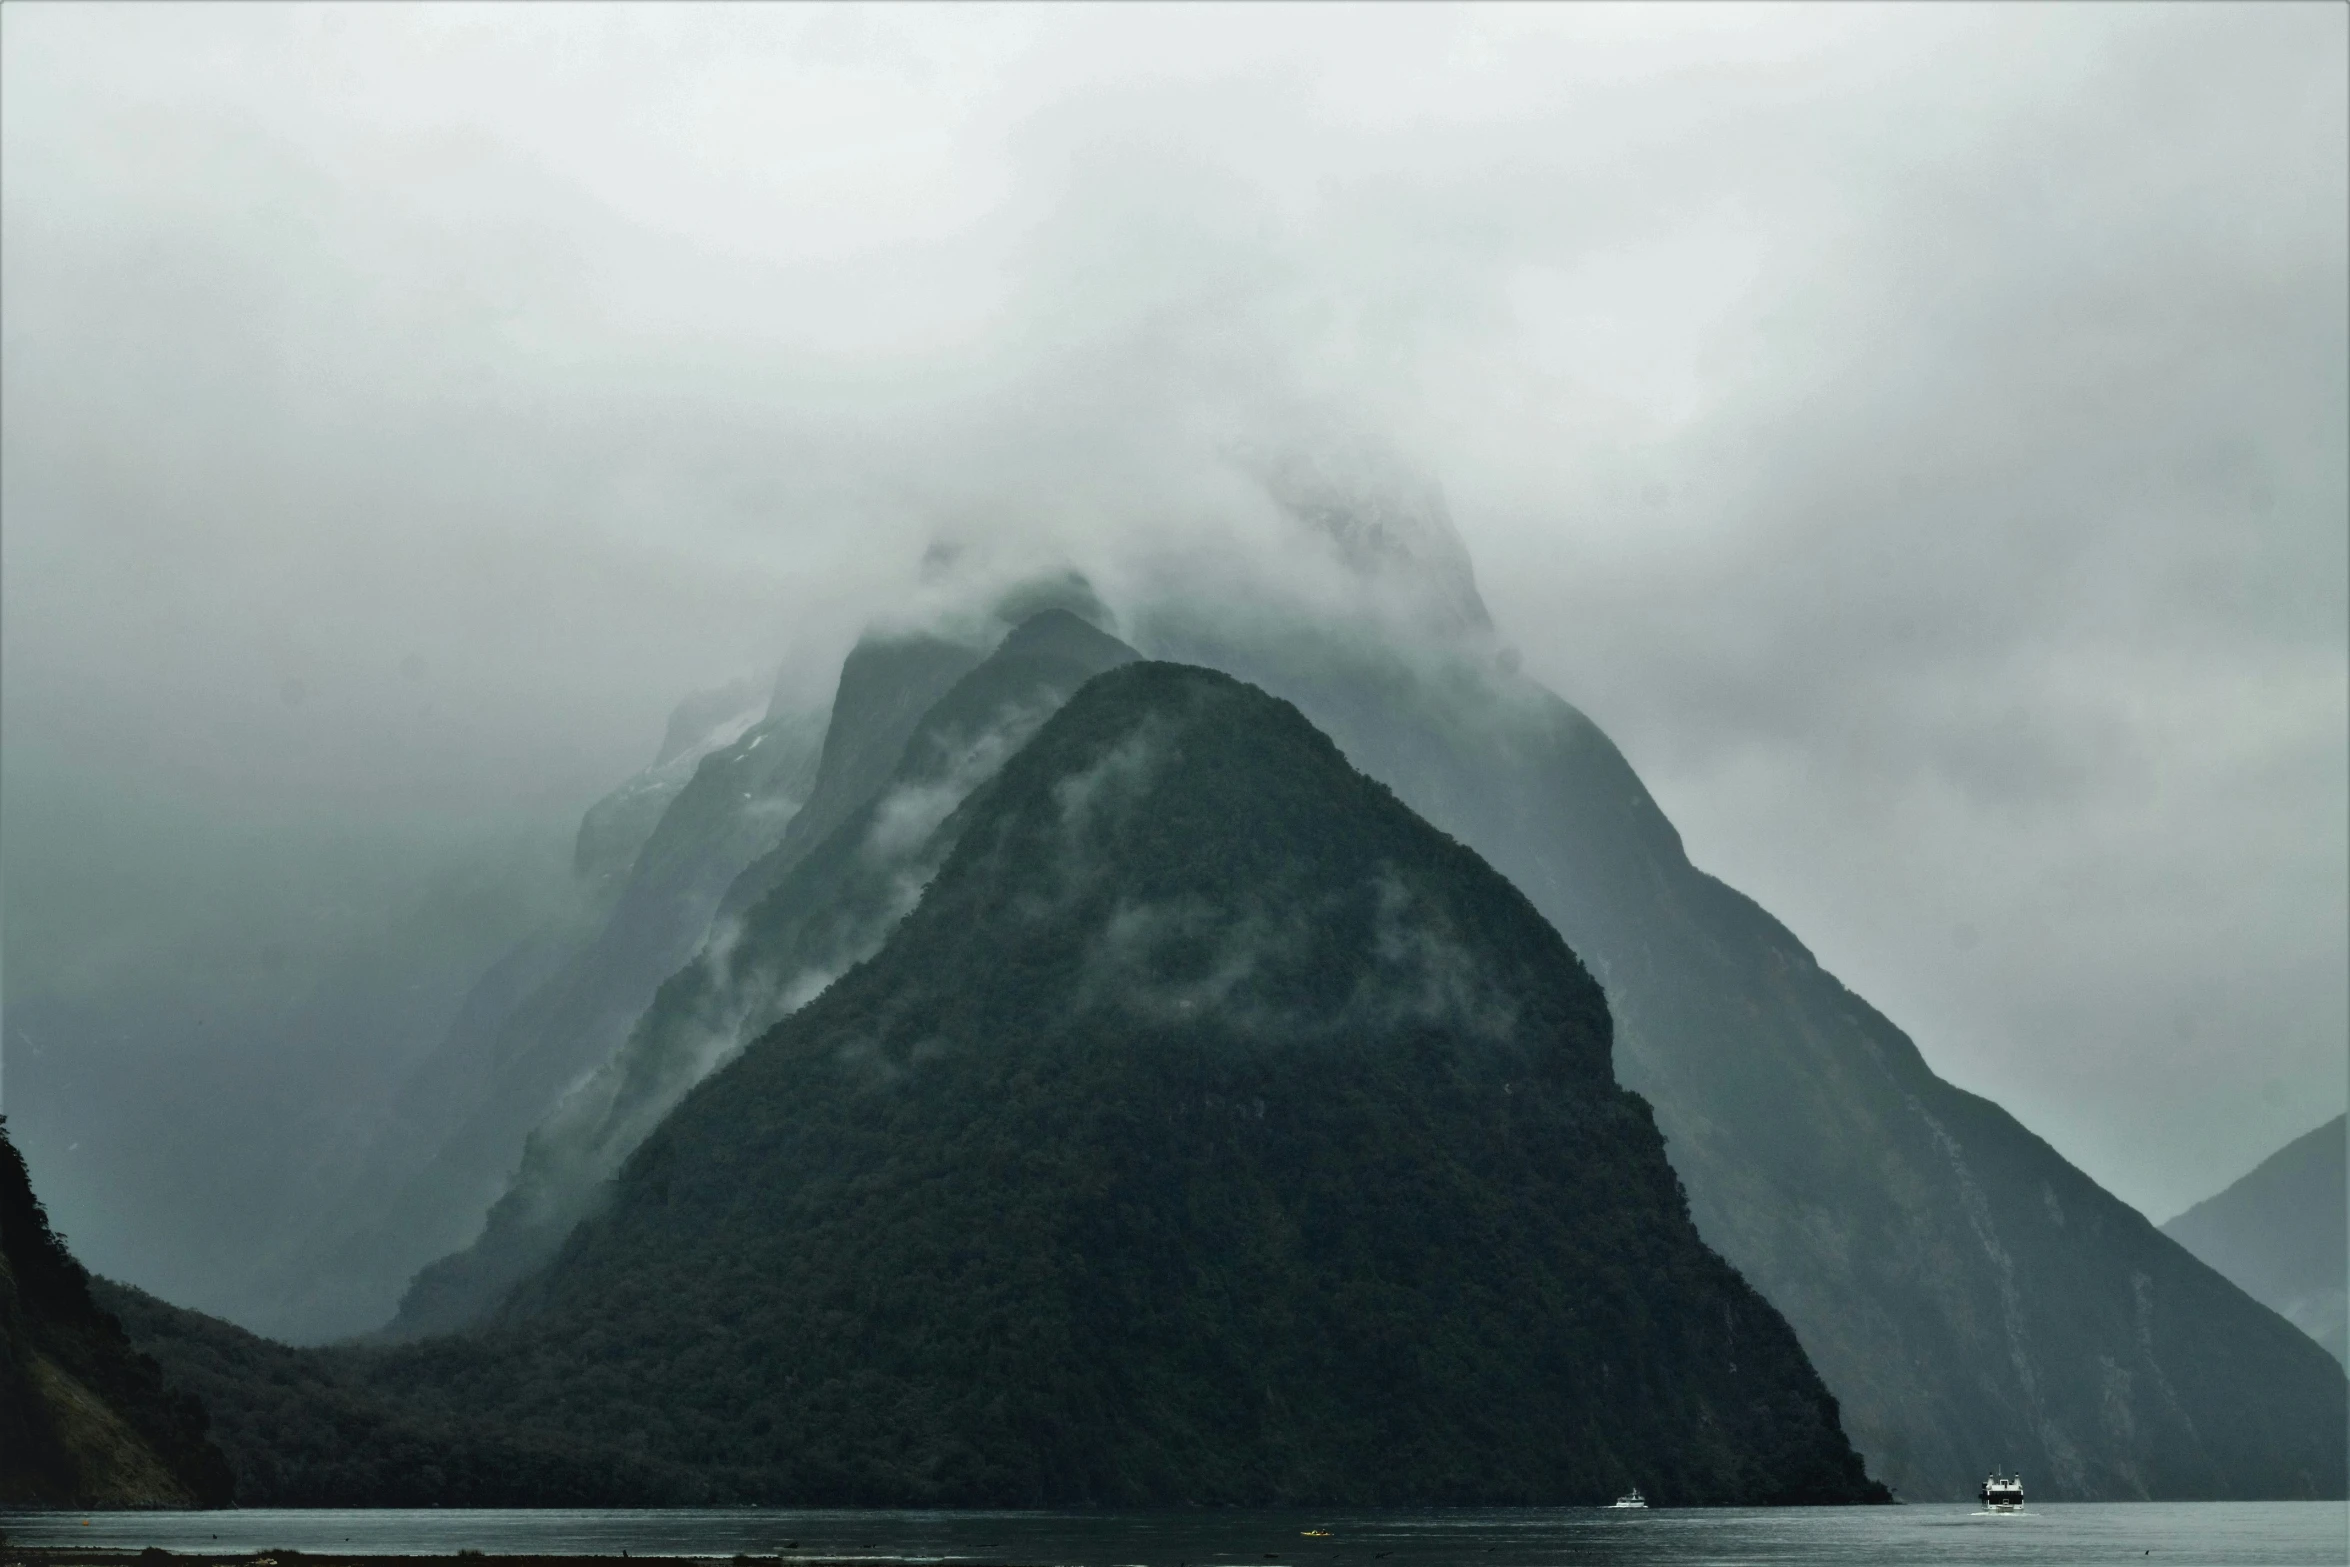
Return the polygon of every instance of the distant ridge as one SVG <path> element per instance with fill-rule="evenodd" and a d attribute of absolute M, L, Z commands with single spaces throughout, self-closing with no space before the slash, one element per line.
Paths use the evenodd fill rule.
<path fill-rule="evenodd" d="M 2213 1268 L 2318 1341 L 2338 1361 L 2350 1365 L 2350 1209 L 2345 1190 L 2350 1178 L 2350 1117 L 2340 1115 L 2294 1140 L 2227 1188 L 2168 1221 L 2161 1229 Z"/>

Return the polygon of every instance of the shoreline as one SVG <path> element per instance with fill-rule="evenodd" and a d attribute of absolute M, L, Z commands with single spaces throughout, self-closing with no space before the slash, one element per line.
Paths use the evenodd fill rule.
<path fill-rule="evenodd" d="M 874 1567 L 878 1564 L 919 1563 L 926 1567 L 1043 1567 L 989 1556 L 916 1556 L 878 1551 L 845 1556 L 825 1553 L 743 1554 L 679 1553 L 492 1553 L 463 1548 L 445 1553 L 344 1551 L 324 1552 L 277 1549 L 237 1552 L 168 1550 L 158 1547 L 112 1547 L 69 1545 L 20 1545 L 12 1542 L 0 1546 L 0 1567 L 343 1567 L 347 1562 L 371 1567 L 442 1567 L 461 1562 L 466 1567 L 605 1567 L 628 1560 L 713 1567 Z"/>

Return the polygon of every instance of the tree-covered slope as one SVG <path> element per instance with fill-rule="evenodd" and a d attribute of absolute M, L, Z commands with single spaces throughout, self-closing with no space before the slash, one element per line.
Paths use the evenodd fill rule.
<path fill-rule="evenodd" d="M 144 1353 L 167 1365 L 172 1384 L 199 1398 L 210 1416 L 210 1432 L 233 1475 L 234 1502 L 247 1507 L 660 1506 L 704 1501 L 708 1494 L 692 1475 L 559 1432 L 515 1429 L 466 1394 L 462 1380 L 439 1375 L 431 1354 L 363 1346 L 289 1347 L 110 1280 L 92 1279 L 93 1294 Z"/>
<path fill-rule="evenodd" d="M 808 1501 L 996 1503 L 1599 1501 L 1636 1482 L 1667 1501 L 1855 1500 L 1871 1492 L 1829 1398 L 1779 1315 L 1698 1240 L 1645 1105 L 1613 1083 L 1605 1000 L 1557 935 L 1502 878 L 1360 775 L 1293 710 L 1221 675 L 1139 664 L 1094 679 L 943 826 L 954 847 L 887 945 L 690 1095 L 627 1162 L 610 1202 L 485 1333 L 441 1348 L 466 1361 L 469 1395 L 521 1426 L 638 1443 L 648 1458 L 687 1465 L 736 1495 Z"/>
<path fill-rule="evenodd" d="M 2077 1499 L 2341 1497 L 2349 1483 L 2350 1386 L 2322 1350 L 2218 1276 L 1994 1105 L 1940 1080 L 1901 1030 L 1823 970 L 1794 934 L 1747 898 L 1691 865 L 1674 830 L 1623 756 L 1587 717 L 1468 640 L 1436 643 L 1240 607 L 1213 614 L 1195 602 L 1172 605 L 1140 627 L 1142 647 L 1232 671 L 1299 705 L 1361 767 L 1506 874 L 1601 977 L 1616 1021 L 1618 1076 L 1653 1105 L 1701 1233 L 1788 1317 L 1832 1391 L 1871 1470 L 1911 1500 L 1967 1497 L 1992 1464 L 2022 1465 L 2039 1495 Z"/>
<path fill-rule="evenodd" d="M 119 1323 L 92 1298 L 89 1277 L 53 1232 L 18 1151 L 0 1121 L 0 1505 L 47 1507 L 178 1507 L 222 1505 L 230 1499 L 231 1471 L 207 1438 L 205 1411 L 191 1395 L 167 1386 L 156 1363 L 133 1348 Z"/>
<path fill-rule="evenodd" d="M 2339 1116 L 2293 1141 L 2228 1188 L 2168 1221 L 2161 1229 L 2207 1264 L 2317 1340 L 2339 1361 L 2350 1365 L 2350 1204 L 2346 1200 L 2346 1118 Z"/>

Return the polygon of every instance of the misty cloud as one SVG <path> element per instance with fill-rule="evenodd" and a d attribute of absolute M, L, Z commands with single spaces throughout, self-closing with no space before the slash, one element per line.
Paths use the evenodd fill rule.
<path fill-rule="evenodd" d="M 1224 907 L 1196 898 L 1159 902 L 1117 901 L 1089 947 L 1079 1007 L 1106 1008 L 1154 1025 L 1178 1025 L 1198 1018 L 1261 1040 L 1345 1046 L 1364 1033 L 1430 1026 L 1506 1043 L 1516 1036 L 1516 1006 L 1449 928 L 1444 912 L 1390 867 L 1351 896 L 1298 902 L 1277 885 L 1239 907 Z M 1355 968 L 1361 976 L 1341 1005 L 1315 1012 L 1279 998 L 1300 973 L 1329 958 L 1316 954 L 1316 932 L 1358 928 L 1368 944 Z"/>
<path fill-rule="evenodd" d="M 1357 995 L 1355 1008 L 1375 1015 L 1454 1027 L 1479 1036 L 1508 1041 L 1516 1033 L 1516 1008 L 1448 927 L 1439 908 L 1432 907 L 1391 870 L 1377 881 L 1374 939 L 1384 994 Z"/>
<path fill-rule="evenodd" d="M 926 737 L 928 755 L 908 760 L 919 768 L 918 775 L 888 792 L 876 802 L 864 849 L 869 857 L 900 868 L 913 863 L 924 879 L 937 867 L 930 857 L 913 860 L 971 791 L 998 771 L 1006 759 L 1030 739 L 1059 705 L 1018 704 L 973 734 L 953 733 Z M 923 883 L 915 882 L 899 913 L 910 908 Z"/>
<path fill-rule="evenodd" d="M 1123 899 L 1112 909 L 1090 949 L 1078 1005 L 1114 1007 L 1125 1014 L 1164 1026 L 1212 1016 L 1221 1024 L 1262 1035 L 1307 1021 L 1276 1016 L 1241 992 L 1270 955 L 1303 949 L 1299 928 L 1307 911 L 1289 910 L 1287 919 L 1277 921 L 1264 909 L 1233 910 L 1195 899 L 1166 903 L 1137 903 Z"/>

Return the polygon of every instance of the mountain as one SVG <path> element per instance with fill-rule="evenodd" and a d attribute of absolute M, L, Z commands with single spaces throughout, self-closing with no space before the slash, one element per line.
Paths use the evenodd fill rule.
<path fill-rule="evenodd" d="M 1138 614 L 1136 642 L 1150 653 L 1223 668 L 1296 704 L 1366 772 L 1508 876 L 1602 979 L 1616 1023 L 1618 1078 L 1653 1104 L 1700 1233 L 1786 1315 L 1832 1392 L 1871 1471 L 1911 1500 L 1967 1497 L 1992 1464 L 2021 1464 L 2039 1495 L 2078 1499 L 2343 1496 L 2350 1394 L 2338 1365 L 2089 1179 L 1997 1106 L 1940 1080 L 1901 1030 L 1841 984 L 1768 912 L 1688 862 L 1678 835 L 1621 754 L 1596 726 L 1475 637 L 1436 642 L 1234 602 L 1208 608 L 1191 598 Z"/>
<path fill-rule="evenodd" d="M 931 706 L 986 658 L 987 644 L 971 637 L 923 632 L 867 634 L 844 660 L 826 727 L 809 806 L 771 846 L 734 877 L 721 900 L 720 913 L 732 919 L 760 900 L 813 848 L 869 799 L 896 765 L 917 725 Z"/>
<path fill-rule="evenodd" d="M 1363 769 L 1508 876 L 1602 977 L 1617 1019 L 1617 1073 L 1653 1104 L 1700 1231 L 1785 1313 L 1843 1407 L 1845 1425 L 1877 1474 L 1919 1499 L 1967 1496 L 1990 1464 L 2026 1465 L 2040 1494 L 2082 1498 L 2342 1495 L 2346 1389 L 2337 1371 L 1999 1109 L 1942 1081 L 1900 1029 L 1847 990 L 1770 914 L 1689 863 L 1678 836 L 1620 753 L 1585 716 L 1522 674 L 1495 639 L 1438 492 L 1425 484 L 1394 491 L 1395 461 L 1344 443 L 1295 462 L 1248 457 L 1269 498 L 1362 584 L 1359 618 L 1264 595 L 1169 582 L 1128 612 L 1135 643 L 1150 654 L 1227 670 L 1295 703 Z"/>
<path fill-rule="evenodd" d="M 2350 1244 L 2345 1244 L 2350 1215 L 2346 1210 L 2346 1118 L 2340 1115 L 2292 1142 L 2224 1190 L 2166 1222 L 2161 1230 L 2255 1298 L 2299 1327 L 2340 1361 L 2350 1365 Z"/>
<path fill-rule="evenodd" d="M 536 930 L 487 967 L 456 1013 L 440 1046 L 411 1074 L 376 1127 L 360 1170 L 281 1272 L 284 1301 L 267 1325 L 313 1341 L 380 1327 L 417 1268 L 469 1241 L 511 1177 L 526 1134 L 580 1077 L 608 1060 L 659 987 L 702 943 L 720 899 L 742 869 L 775 844 L 814 787 L 820 731 L 812 715 L 771 706 L 762 715 L 756 690 L 739 685 L 689 697 L 674 712 L 654 763 L 590 808 L 580 826 L 575 855 L 579 898 L 569 917 Z"/>
<path fill-rule="evenodd" d="M 1031 614 L 983 658 L 965 643 L 929 637 L 867 639 L 845 663 L 813 794 L 774 848 L 742 873 L 725 900 L 744 907 L 721 916 L 703 950 L 664 985 L 624 1046 L 578 1086 L 530 1133 L 517 1174 L 473 1244 L 419 1272 L 388 1332 L 406 1339 L 469 1325 L 485 1317 L 513 1285 L 548 1259 L 630 1152 L 691 1087 L 756 1036 L 876 949 L 935 869 L 933 829 L 1088 679 L 1137 655 L 1065 607 Z"/>
<path fill-rule="evenodd" d="M 2342 1496 L 2350 1384 L 2322 1351 L 2100 1188 L 1999 1109 L 1940 1080 L 1900 1029 L 1843 986 L 1770 914 L 1689 863 L 1677 834 L 1621 754 L 1584 715 L 1522 674 L 1494 635 L 1435 487 L 1397 484 L 1394 460 L 1344 443 L 1296 461 L 1244 454 L 1244 466 L 1355 589 L 1317 592 L 1313 606 L 1240 586 L 1247 574 L 1158 583 L 1125 610 L 1125 632 L 1145 654 L 1223 669 L 1296 704 L 1360 768 L 1508 877 L 1601 979 L 1614 1016 L 1616 1076 L 1651 1102 L 1700 1234 L 1785 1313 L 1873 1471 L 1913 1498 L 1965 1497 L 1992 1463 L 2022 1464 L 2040 1495 L 2085 1498 Z M 535 1089 L 539 1112 L 500 1123 L 466 1201 L 436 1210 L 468 1230 L 500 1188 L 508 1197 L 476 1244 L 417 1282 L 402 1329 L 480 1322 L 595 1201 L 597 1184 L 686 1085 L 872 945 L 904 899 L 879 898 L 856 846 L 925 714 L 984 661 L 995 632 L 965 628 L 869 637 L 845 667 L 807 803 L 728 885 L 683 969 L 566 1080 L 585 1091 L 548 1114 L 562 1087 Z M 509 991 L 528 995 L 542 980 L 518 952 Z M 775 895 L 774 921 L 746 945 L 750 919 Z M 892 839 L 914 865 L 929 840 Z M 506 1059 L 483 1045 L 484 1074 Z M 944 798 L 916 788 L 900 804 Z"/>
<path fill-rule="evenodd" d="M 670 803 L 690 785 L 704 757 L 742 742 L 761 715 L 756 687 L 740 682 L 688 695 L 672 711 L 653 762 L 593 804 L 583 816 L 575 841 L 574 870 L 583 880 L 616 894 L 642 851 L 660 826 Z M 766 718 L 787 717 L 791 710 L 770 704 Z"/>
<path fill-rule="evenodd" d="M 920 828 L 928 887 L 878 950 L 694 1089 L 622 1166 L 607 1203 L 480 1333 L 406 1350 L 405 1385 L 436 1381 L 515 1429 L 558 1433 L 690 1470 L 724 1498 L 807 1502 L 984 1505 L 1601 1501 L 1633 1483 L 1674 1502 L 1853 1501 L 1876 1493 L 1785 1322 L 1697 1237 L 1646 1106 L 1613 1082 L 1605 998 L 1557 935 L 1503 879 L 1352 769 L 1292 708 L 1204 669 L 1130 663 L 1094 678 L 951 812 L 882 805 L 853 845 Z"/>
<path fill-rule="evenodd" d="M 207 1440 L 205 1411 L 194 1398 L 167 1387 L 155 1362 L 133 1348 L 118 1321 L 93 1300 L 88 1276 L 54 1233 L 4 1121 L 0 1121 L 0 1505 L 27 1507 L 180 1507 L 225 1505 L 233 1480 L 222 1454 Z"/>

